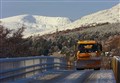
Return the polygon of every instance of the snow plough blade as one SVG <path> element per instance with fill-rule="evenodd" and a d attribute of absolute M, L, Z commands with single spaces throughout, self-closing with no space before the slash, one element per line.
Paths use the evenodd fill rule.
<path fill-rule="evenodd" d="M 76 68 L 77 70 L 86 69 L 92 69 L 99 70 L 101 66 L 101 59 L 99 58 L 96 58 L 92 59 L 83 59 L 77 60 L 76 64 Z"/>

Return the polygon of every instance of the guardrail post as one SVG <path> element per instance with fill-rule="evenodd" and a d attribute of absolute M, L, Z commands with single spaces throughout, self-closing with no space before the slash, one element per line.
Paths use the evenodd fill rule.
<path fill-rule="evenodd" d="M 118 66 L 117 73 L 118 73 L 117 78 L 117 82 L 120 83 L 120 57 L 118 57 L 118 61 L 117 66 Z"/>
<path fill-rule="evenodd" d="M 47 69 L 46 68 L 47 71 L 53 69 L 54 69 L 54 59 L 56 58 L 52 57 L 48 57 L 50 58 L 47 58 L 46 64 L 47 63 L 46 65 Z"/>
<path fill-rule="evenodd" d="M 57 65 L 59 66 L 59 69 L 68 69 L 68 65 L 66 60 L 64 59 L 66 58 L 59 58 L 58 63 L 62 63 Z"/>
<path fill-rule="evenodd" d="M 116 83 L 120 83 L 120 57 L 114 56 L 112 60 L 112 68 L 116 79 Z"/>

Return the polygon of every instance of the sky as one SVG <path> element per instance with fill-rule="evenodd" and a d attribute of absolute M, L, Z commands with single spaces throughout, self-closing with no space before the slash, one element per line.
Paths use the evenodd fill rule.
<path fill-rule="evenodd" d="M 75 20 L 81 18 L 83 16 L 96 12 L 101 10 L 108 9 L 118 4 L 119 2 L 119 0 L 0 0 L 0 18 L 5 18 L 13 16 L 26 14 L 35 15 L 45 16 L 56 17 L 67 17 L 72 20 Z"/>

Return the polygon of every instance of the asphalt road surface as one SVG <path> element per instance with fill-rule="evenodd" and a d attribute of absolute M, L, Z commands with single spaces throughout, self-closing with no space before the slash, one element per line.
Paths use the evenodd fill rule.
<path fill-rule="evenodd" d="M 33 78 L 26 83 L 116 83 L 115 80 L 112 70 L 95 70 L 97 71 L 91 70 L 79 70 L 81 71 L 73 70 L 75 71 L 71 70 L 63 70 L 59 71 L 48 71 L 41 75 L 39 75 Z"/>

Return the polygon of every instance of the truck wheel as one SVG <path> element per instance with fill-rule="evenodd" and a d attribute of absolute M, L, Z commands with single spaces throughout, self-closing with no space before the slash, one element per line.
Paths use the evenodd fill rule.
<path fill-rule="evenodd" d="M 84 70 L 84 68 L 76 68 L 76 70 Z"/>
<path fill-rule="evenodd" d="M 94 70 L 100 70 L 100 68 L 94 68 Z"/>

